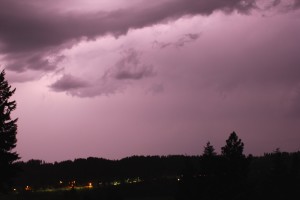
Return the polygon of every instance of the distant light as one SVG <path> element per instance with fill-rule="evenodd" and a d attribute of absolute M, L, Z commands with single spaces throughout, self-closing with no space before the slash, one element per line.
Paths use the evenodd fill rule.
<path fill-rule="evenodd" d="M 25 189 L 26 191 L 30 191 L 31 189 L 31 187 L 30 186 L 26 186 Z"/>
<path fill-rule="evenodd" d="M 16 191 L 16 188 L 14 188 L 13 191 Z"/>
<path fill-rule="evenodd" d="M 89 188 L 92 188 L 93 186 L 91 182 L 89 182 L 88 185 Z"/>
<path fill-rule="evenodd" d="M 180 178 L 178 178 L 177 181 L 180 181 Z"/>
<path fill-rule="evenodd" d="M 121 184 L 121 182 L 119 181 L 114 181 L 113 184 L 115 186 L 117 186 Z"/>
<path fill-rule="evenodd" d="M 58 182 L 61 184 L 64 182 L 60 181 Z"/>
<path fill-rule="evenodd" d="M 75 188 L 76 181 L 75 180 L 70 182 L 69 181 L 69 185 L 71 188 Z"/>

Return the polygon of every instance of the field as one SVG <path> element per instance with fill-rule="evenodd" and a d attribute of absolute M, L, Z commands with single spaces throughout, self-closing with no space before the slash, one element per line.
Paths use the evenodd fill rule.
<path fill-rule="evenodd" d="M 172 200 L 176 198 L 172 197 L 155 196 L 149 197 L 124 197 L 120 196 L 117 194 L 100 194 L 96 192 L 84 192 L 80 191 L 82 192 L 55 192 L 51 193 L 47 192 L 40 193 L 22 194 L 16 194 L 10 195 L 0 196 L 1 200 Z"/>
<path fill-rule="evenodd" d="M 47 193 L 38 193 L 40 194 L 22 195 L 13 195 L 1 196 L 1 200 L 172 200 L 175 198 L 171 197 L 118 197 L 110 196 L 104 197 L 86 193 L 83 193 L 74 195 L 57 193 L 53 194 Z"/>
<path fill-rule="evenodd" d="M 175 199 L 174 196 L 170 191 L 162 189 L 160 184 L 160 188 L 156 187 L 139 185 L 134 185 L 136 186 L 124 187 L 120 186 L 116 187 L 99 188 L 87 189 L 74 189 L 51 191 L 45 191 L 41 192 L 35 191 L 24 191 L 19 193 L 0 196 L 0 200 L 171 200 Z"/>

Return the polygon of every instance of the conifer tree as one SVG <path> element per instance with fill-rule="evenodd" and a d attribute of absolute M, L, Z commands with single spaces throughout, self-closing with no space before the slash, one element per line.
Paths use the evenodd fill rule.
<path fill-rule="evenodd" d="M 207 142 L 206 146 L 204 148 L 203 156 L 209 157 L 216 156 L 217 155 L 214 148 L 210 143 L 211 142 Z"/>
<path fill-rule="evenodd" d="M 235 182 L 235 184 L 239 184 L 241 181 L 245 180 L 246 174 L 247 176 L 247 171 L 249 163 L 248 159 L 247 159 L 243 153 L 244 148 L 244 144 L 241 139 L 239 139 L 236 133 L 232 132 L 229 137 L 226 141 L 226 145 L 225 146 L 221 148 L 223 158 L 225 158 L 224 168 L 225 170 L 225 175 L 229 178 L 225 181 L 231 182 L 229 181 Z"/>
<path fill-rule="evenodd" d="M 244 143 L 238 137 L 236 133 L 234 132 L 232 132 L 229 137 L 226 141 L 226 145 L 220 149 L 222 149 L 222 155 L 228 158 L 233 159 L 241 157 L 244 157 L 243 151 L 244 149 Z"/>
<path fill-rule="evenodd" d="M 217 170 L 217 165 L 216 165 L 218 157 L 217 156 L 217 152 L 216 154 L 214 147 L 209 143 L 211 142 L 207 142 L 202 155 L 201 172 L 204 175 L 209 179 L 210 178 L 216 174 Z"/>
<path fill-rule="evenodd" d="M 16 140 L 17 128 L 17 119 L 11 119 L 11 112 L 16 109 L 16 101 L 9 101 L 10 97 L 15 93 L 15 89 L 11 89 L 11 87 L 5 79 L 5 71 L 3 70 L 0 74 L 0 190 L 4 190 L 8 187 L 10 179 L 13 177 L 16 172 L 17 168 L 16 169 L 15 163 L 19 158 L 18 154 L 12 150 L 16 147 L 17 138 Z"/>

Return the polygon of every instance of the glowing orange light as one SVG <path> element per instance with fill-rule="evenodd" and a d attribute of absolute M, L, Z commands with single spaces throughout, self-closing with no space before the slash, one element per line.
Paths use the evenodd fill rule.
<path fill-rule="evenodd" d="M 31 189 L 31 187 L 30 186 L 26 186 L 25 189 L 26 191 L 30 191 Z"/>
<path fill-rule="evenodd" d="M 71 181 L 70 180 L 69 185 L 71 188 L 75 188 L 76 181 Z"/>

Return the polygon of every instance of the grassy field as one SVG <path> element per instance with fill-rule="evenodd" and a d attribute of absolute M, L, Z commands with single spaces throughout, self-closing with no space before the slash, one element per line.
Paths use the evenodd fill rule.
<path fill-rule="evenodd" d="M 130 197 L 112 196 L 114 195 L 106 196 L 99 196 L 91 194 L 86 193 L 76 194 L 74 195 L 58 193 L 33 193 L 29 195 L 20 194 L 16 195 L 10 195 L 0 196 L 0 200 L 174 200 L 174 198 L 172 197 Z"/>
<path fill-rule="evenodd" d="M 65 191 L 43 192 L 24 192 L 16 194 L 0 195 L 0 200 L 174 200 L 174 198 L 170 196 L 166 196 L 159 194 L 154 194 L 146 193 L 142 194 L 138 190 L 136 194 L 132 190 L 130 191 L 114 189 L 90 189 L 88 190 L 69 190 Z"/>

